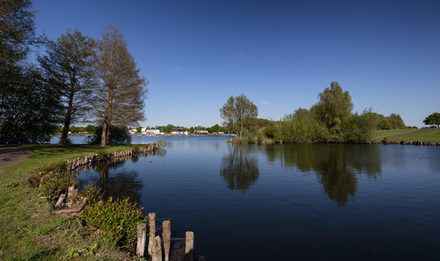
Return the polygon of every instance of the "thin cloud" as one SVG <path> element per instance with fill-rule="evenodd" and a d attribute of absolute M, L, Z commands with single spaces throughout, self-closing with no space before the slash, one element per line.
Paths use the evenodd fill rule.
<path fill-rule="evenodd" d="M 259 104 L 264 105 L 270 104 L 270 102 L 268 101 L 264 101 Z"/>
<path fill-rule="evenodd" d="M 174 71 L 176 72 L 180 72 L 183 71 L 183 67 L 179 66 L 175 67 Z"/>

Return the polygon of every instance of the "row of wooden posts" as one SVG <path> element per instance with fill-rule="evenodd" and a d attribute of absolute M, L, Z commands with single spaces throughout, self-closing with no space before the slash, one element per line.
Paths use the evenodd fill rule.
<path fill-rule="evenodd" d="M 162 241 L 160 235 L 155 236 L 156 230 L 156 213 L 148 213 L 148 244 L 147 248 L 148 254 L 151 257 L 152 261 L 169 261 L 169 257 L 171 244 L 171 227 L 170 220 L 165 220 L 162 222 Z M 147 223 L 142 223 L 137 225 L 137 243 L 136 254 L 140 257 L 145 257 L 145 253 L 147 238 Z M 194 233 L 190 231 L 185 232 L 185 252 L 184 261 L 193 261 L 194 237 Z M 162 246 L 162 242 L 163 240 L 163 249 Z"/>

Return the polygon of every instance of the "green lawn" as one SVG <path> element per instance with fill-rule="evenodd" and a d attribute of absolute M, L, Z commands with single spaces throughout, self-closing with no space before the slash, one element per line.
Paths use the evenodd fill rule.
<path fill-rule="evenodd" d="M 394 136 L 407 134 L 419 131 L 418 129 L 394 129 L 390 130 L 379 130 L 375 132 L 375 139 L 382 140 L 382 139 Z"/>
<path fill-rule="evenodd" d="M 398 140 L 411 141 L 427 141 L 440 142 L 440 129 L 438 129 L 433 131 L 417 134 L 410 136 L 406 137 L 398 138 Z"/>
<path fill-rule="evenodd" d="M 69 259 L 79 253 L 93 250 L 99 256 L 91 254 L 81 255 L 81 260 L 85 258 L 93 260 L 110 259 L 120 260 L 128 255 L 118 250 L 111 242 L 103 240 L 90 234 L 86 227 L 82 225 L 79 219 L 75 218 L 69 219 L 62 217 L 56 216 L 51 213 L 52 207 L 46 200 L 38 195 L 38 190 L 30 186 L 27 180 L 32 176 L 36 169 L 54 163 L 97 151 L 99 147 L 92 145 L 70 145 L 66 146 L 54 145 L 24 145 L 33 150 L 33 154 L 18 164 L 7 168 L 0 175 L 0 260 L 59 260 L 65 258 Z M 106 151 L 118 151 L 128 149 L 131 145 L 123 145 L 119 146 L 109 146 Z"/>

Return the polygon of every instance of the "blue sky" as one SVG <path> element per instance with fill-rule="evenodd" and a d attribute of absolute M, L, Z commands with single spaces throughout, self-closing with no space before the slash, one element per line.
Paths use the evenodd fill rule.
<path fill-rule="evenodd" d="M 149 80 L 149 92 L 145 108 L 147 120 L 140 125 L 147 126 L 163 125 L 168 123 L 186 126 L 202 125 L 208 126 L 223 122 L 218 112 L 229 96 L 245 94 L 259 107 L 259 117 L 276 120 L 300 107 L 310 108 L 318 100 L 317 95 L 333 81 L 338 81 L 344 90 L 349 90 L 357 112 L 370 108 L 382 114 L 399 113 L 407 125 L 423 126 L 423 120 L 425 116 L 440 109 L 440 1 L 236 1 L 184 0 L 170 1 L 163 0 L 137 1 L 59 1 L 39 0 L 33 2 L 36 13 L 37 32 L 44 33 L 53 40 L 69 28 L 78 30 L 97 39 L 109 24 L 116 24 L 124 36 L 143 76 Z"/>

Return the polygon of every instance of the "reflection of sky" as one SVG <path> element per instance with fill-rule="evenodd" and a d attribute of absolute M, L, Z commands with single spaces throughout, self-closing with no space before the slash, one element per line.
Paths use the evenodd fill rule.
<path fill-rule="evenodd" d="M 440 155 L 438 147 L 387 145 L 340 145 L 336 146 L 324 145 L 318 150 L 309 147 L 276 145 L 245 145 L 243 151 L 256 165 L 259 175 L 244 192 L 229 187 L 220 173 L 224 158 L 230 156 L 234 146 L 223 142 L 226 137 L 159 137 L 167 139 L 166 155 L 162 157 L 153 156 L 139 157 L 138 162 L 126 161 L 120 166 L 109 170 L 109 177 L 117 177 L 116 182 L 131 184 L 142 184 L 136 192 L 146 213 L 152 211 L 157 212 L 158 220 L 171 217 L 173 234 L 180 238 L 186 230 L 193 230 L 197 236 L 197 248 L 200 254 L 206 254 L 209 260 L 271 260 L 274 252 L 285 260 L 297 259 L 330 260 L 376 260 L 381 259 L 408 260 L 437 255 L 436 247 L 440 244 L 438 220 L 440 220 Z M 135 137 L 134 142 L 147 143 L 154 137 Z M 349 195 L 348 201 L 338 207 L 336 200 L 345 201 L 344 195 Z M 270 250 L 262 238 L 271 238 Z M 99 174 L 93 171 L 86 174 L 99 179 Z M 118 191 L 129 187 L 117 186 Z M 229 249 L 224 252 L 217 249 Z M 343 169 L 345 173 L 340 178 Z"/>

